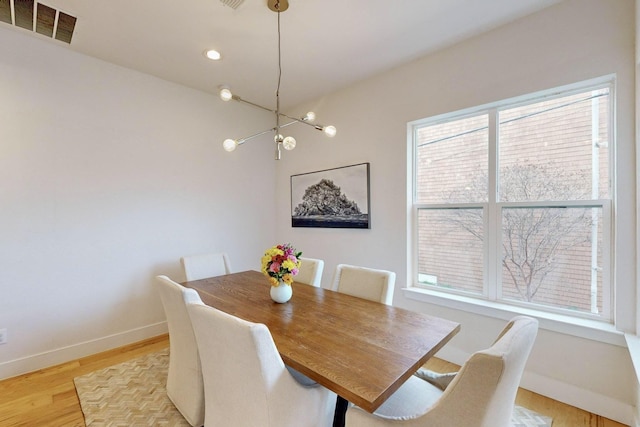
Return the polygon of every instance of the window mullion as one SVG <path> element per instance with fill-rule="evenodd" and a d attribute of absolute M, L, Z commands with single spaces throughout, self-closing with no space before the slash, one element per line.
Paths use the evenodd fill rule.
<path fill-rule="evenodd" d="M 407 163 L 409 171 L 407 183 L 407 199 L 410 201 L 408 210 L 410 234 L 408 232 L 407 247 L 408 253 L 410 257 L 408 261 L 409 283 L 413 286 L 418 283 L 418 266 L 419 252 L 418 241 L 419 227 L 418 220 L 417 191 L 418 185 L 416 177 L 417 175 L 417 165 L 416 144 L 418 139 L 417 126 L 409 124 L 407 125 L 408 143 Z"/>
<path fill-rule="evenodd" d="M 484 293 L 491 300 L 495 301 L 498 297 L 499 291 L 498 258 L 499 248 L 498 244 L 500 236 L 499 229 L 499 211 L 497 205 L 497 187 L 498 179 L 497 175 L 498 167 L 497 161 L 498 155 L 498 148 L 497 144 L 498 130 L 497 109 L 490 109 L 488 113 L 489 126 L 488 133 L 488 202 L 484 215 L 485 237 L 484 266 L 485 264 L 484 285 Z"/>
<path fill-rule="evenodd" d="M 602 247 L 603 252 L 602 261 L 602 282 L 603 310 L 603 314 L 613 313 L 614 290 L 613 285 L 611 250 L 613 245 L 609 244 Z M 603 235 L 603 242 L 612 242 L 612 237 L 613 231 L 611 227 L 612 223 L 612 205 L 611 201 L 607 201 L 603 206 Z"/>

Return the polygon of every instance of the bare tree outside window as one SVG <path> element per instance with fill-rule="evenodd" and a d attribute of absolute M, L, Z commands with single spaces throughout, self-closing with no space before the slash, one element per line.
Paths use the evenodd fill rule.
<path fill-rule="evenodd" d="M 571 254 L 571 250 L 591 241 L 591 228 L 593 224 L 592 208 L 546 208 L 505 208 L 502 213 L 502 250 L 501 261 L 503 268 L 503 287 L 514 289 L 519 300 L 530 302 L 536 302 L 536 296 L 545 283 L 545 279 L 553 273 L 562 263 L 562 259 Z M 503 171 L 500 185 L 502 197 L 506 200 L 582 200 L 585 195 L 576 193 L 575 182 L 583 182 L 590 179 L 590 171 L 580 170 L 573 171 L 558 168 L 552 163 L 545 165 L 524 163 L 511 166 Z M 452 225 L 478 239 L 483 241 L 482 210 L 456 209 L 448 219 Z M 485 187 L 487 180 L 486 173 L 479 173 L 465 189 L 449 196 L 454 200 L 473 199 L 475 189 Z"/>
<path fill-rule="evenodd" d="M 610 295 L 602 268 L 609 268 L 604 258 L 611 243 L 608 232 L 610 213 L 609 165 L 610 121 L 610 87 L 606 85 L 562 96 L 533 98 L 530 103 L 519 101 L 512 105 L 485 109 L 474 115 L 452 116 L 451 120 L 440 118 L 414 127 L 415 159 L 416 163 L 414 207 L 416 212 L 417 284 L 497 301 L 525 303 L 610 319 Z"/>

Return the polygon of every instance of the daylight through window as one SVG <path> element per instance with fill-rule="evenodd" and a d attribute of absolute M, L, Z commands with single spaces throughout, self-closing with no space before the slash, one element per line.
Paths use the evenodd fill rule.
<path fill-rule="evenodd" d="M 577 316 L 611 320 L 610 254 L 611 250 L 611 168 L 612 125 L 611 109 L 612 87 L 611 82 L 580 89 L 502 103 L 486 108 L 427 119 L 410 124 L 413 144 L 413 197 L 414 285 L 419 287 Z"/>

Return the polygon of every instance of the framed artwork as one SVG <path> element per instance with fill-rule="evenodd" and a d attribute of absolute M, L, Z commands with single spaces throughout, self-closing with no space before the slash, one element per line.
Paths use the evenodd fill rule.
<path fill-rule="evenodd" d="M 291 176 L 291 209 L 292 227 L 348 228 L 370 229 L 370 181 L 369 163 L 359 164 Z"/>

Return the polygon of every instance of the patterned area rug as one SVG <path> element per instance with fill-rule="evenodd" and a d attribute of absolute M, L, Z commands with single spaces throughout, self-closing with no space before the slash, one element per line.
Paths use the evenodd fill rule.
<path fill-rule="evenodd" d="M 552 419 L 525 408 L 515 405 L 512 417 L 512 423 L 513 427 L 552 427 Z"/>
<path fill-rule="evenodd" d="M 75 378 L 74 381 L 87 427 L 130 427 L 137 426 L 190 427 L 172 403 L 166 394 L 166 380 L 169 356 L 169 350 L 165 349 L 136 359 Z M 551 427 L 552 420 L 527 409 L 518 406 L 514 408 L 513 427 Z"/>
<path fill-rule="evenodd" d="M 166 393 L 166 380 L 170 350 L 166 349 L 78 377 L 73 378 L 87 427 L 122 427 L 137 426 L 190 427 L 186 421 L 171 402 Z"/>

